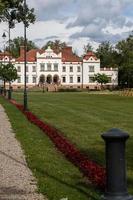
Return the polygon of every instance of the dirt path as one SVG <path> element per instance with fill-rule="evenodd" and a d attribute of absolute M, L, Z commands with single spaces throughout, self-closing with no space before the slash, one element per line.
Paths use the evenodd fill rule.
<path fill-rule="evenodd" d="M 0 104 L 0 200 L 45 200 L 48 198 L 45 198 L 40 194 L 37 193 L 36 181 L 31 172 L 26 163 L 24 154 L 18 141 L 16 140 L 15 135 L 12 130 L 11 125 L 5 112 L 2 106 Z"/>

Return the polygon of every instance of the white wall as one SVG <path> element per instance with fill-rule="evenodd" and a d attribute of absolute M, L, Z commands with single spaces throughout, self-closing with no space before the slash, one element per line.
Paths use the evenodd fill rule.
<path fill-rule="evenodd" d="M 83 59 L 83 63 L 81 62 L 62 62 L 62 53 L 56 54 L 52 49 L 48 48 L 45 52 L 41 54 L 39 53 L 36 54 L 37 61 L 33 63 L 34 62 L 28 62 L 27 65 L 29 70 L 26 73 L 29 78 L 29 81 L 27 85 L 35 85 L 39 83 L 39 79 L 42 74 L 45 75 L 45 80 L 48 75 L 52 75 L 53 79 L 54 75 L 58 75 L 59 77 L 59 82 L 63 85 L 71 85 L 69 86 L 77 85 L 77 86 L 82 84 L 82 75 L 83 77 L 83 83 L 85 87 L 88 85 L 96 85 L 96 83 L 90 83 L 89 78 L 90 77 L 94 77 L 94 74 L 100 73 L 104 73 L 108 76 L 111 77 L 112 83 L 108 83 L 110 84 L 117 85 L 118 81 L 118 73 L 117 69 L 113 69 L 109 68 L 100 69 L 100 60 L 93 57 L 93 56 L 88 59 Z M 17 79 L 14 83 L 14 85 L 23 85 L 24 83 L 24 64 L 25 63 L 21 62 L 20 63 L 16 62 L 15 65 L 16 69 L 19 65 L 21 68 L 21 72 L 18 72 L 18 75 L 21 76 L 21 83 L 18 83 Z M 40 71 L 40 65 L 41 63 L 45 64 L 45 71 Z M 58 65 L 58 71 L 54 71 L 54 64 L 57 63 Z M 47 64 L 50 63 L 52 67 L 50 71 L 47 70 Z M 94 71 L 92 72 L 89 71 L 89 66 L 94 66 Z M 32 77 L 36 75 L 36 83 L 33 83 Z M 32 66 L 36 66 L 36 72 L 32 72 Z M 66 77 L 66 81 L 64 84 L 62 81 L 62 77 L 64 76 Z M 70 83 L 70 76 L 74 77 L 73 78 L 73 83 Z M 77 77 L 80 76 L 80 83 L 77 82 Z M 66 72 L 63 72 L 63 66 L 67 67 L 66 68 Z M 80 66 L 80 72 L 76 71 L 78 66 Z M 70 72 L 70 67 L 72 66 L 73 68 L 73 72 Z M 83 68 L 83 72 L 82 74 L 82 70 Z"/>
<path fill-rule="evenodd" d="M 94 74 L 100 73 L 100 60 L 96 60 L 92 57 L 89 57 L 91 58 L 87 60 L 83 60 L 83 84 L 86 84 L 84 85 L 88 84 L 92 85 L 90 84 L 94 84 L 95 83 L 90 83 L 89 80 L 89 76 L 94 77 Z M 94 66 L 94 72 L 90 72 L 89 69 L 90 66 Z"/>

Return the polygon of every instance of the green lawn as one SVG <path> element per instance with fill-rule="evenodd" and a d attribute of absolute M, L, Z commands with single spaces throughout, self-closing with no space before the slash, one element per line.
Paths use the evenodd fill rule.
<path fill-rule="evenodd" d="M 100 192 L 90 185 L 87 180 L 86 180 L 75 166 L 66 160 L 60 152 L 56 150 L 53 144 L 47 136 L 39 129 L 35 126 L 29 122 L 27 120 L 21 112 L 14 106 L 4 99 L 5 98 L 0 97 L 0 104 L 2 104 L 6 110 L 13 128 L 16 134 L 16 137 L 20 142 L 25 153 L 27 162 L 32 171 L 37 178 L 38 186 L 38 191 L 42 193 L 47 196 L 49 200 L 59 200 L 63 198 L 68 198 L 68 200 L 99 200 L 101 195 Z"/>
<path fill-rule="evenodd" d="M 81 93 L 53 93 L 29 92 L 28 97 L 29 109 L 43 120 L 51 124 L 57 128 L 68 138 L 83 152 L 93 159 L 103 164 L 105 163 L 104 156 L 104 143 L 100 135 L 102 133 L 113 127 L 120 128 L 124 130 L 129 132 L 131 137 L 128 141 L 127 149 L 128 179 L 129 186 L 129 190 L 133 195 L 133 187 L 132 189 L 133 181 L 133 155 L 132 153 L 133 147 L 133 97 L 122 97 L 117 95 L 101 94 L 92 94 L 80 92 Z M 69 175 L 72 179 L 73 174 L 72 176 L 70 169 L 76 173 L 79 173 L 77 169 L 64 159 L 60 154 L 56 153 L 56 157 L 60 156 L 63 164 L 66 163 L 71 167 L 66 171 L 69 171 Z M 18 101 L 22 103 L 22 99 L 23 97 L 22 93 L 14 93 L 13 97 Z M 49 142 L 49 139 L 44 135 L 40 140 L 42 145 L 46 139 L 43 140 L 44 136 Z M 89 193 L 96 194 L 89 186 Z M 40 136 L 39 131 L 37 129 L 36 137 Z M 51 148 L 55 152 L 53 145 L 50 142 Z M 70 197 L 69 199 L 76 200 L 77 198 Z M 86 198 L 85 196 L 79 199 L 85 200 Z M 51 159 L 55 157 L 54 155 L 50 155 Z M 76 180 L 73 184 L 77 185 Z M 94 197 L 90 197 L 90 199 L 94 199 Z M 49 163 L 49 167 L 52 165 Z M 58 200 L 60 198 L 54 198 Z M 57 163 L 62 166 L 59 162 Z M 82 178 L 80 179 L 84 182 Z M 68 183 L 68 180 L 65 181 Z M 70 182 L 74 180 L 70 180 Z"/>

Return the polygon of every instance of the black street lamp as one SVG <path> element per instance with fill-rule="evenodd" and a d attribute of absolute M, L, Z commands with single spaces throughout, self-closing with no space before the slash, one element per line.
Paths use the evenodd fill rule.
<path fill-rule="evenodd" d="M 25 112 L 28 108 L 27 101 L 27 92 L 26 81 L 27 83 L 26 76 L 26 71 L 27 57 L 26 56 L 27 46 L 26 31 L 26 0 L 24 0 L 24 12 L 25 10 L 24 19 L 24 110 Z"/>
<path fill-rule="evenodd" d="M 2 36 L 3 39 L 7 38 L 6 37 L 5 31 Z"/>
<path fill-rule="evenodd" d="M 9 66 L 11 63 L 11 38 L 10 40 L 11 36 L 11 28 L 14 28 L 14 23 L 12 19 L 10 19 L 8 23 L 8 30 L 9 31 L 5 30 L 8 34 L 8 38 L 9 38 L 8 42 L 9 46 L 8 48 L 9 56 Z M 8 95 L 8 99 L 11 99 L 11 82 L 9 82 L 9 86 Z"/>
<path fill-rule="evenodd" d="M 4 41 L 4 66 L 5 64 L 5 42 L 6 36 L 5 31 L 2 36 L 2 37 Z M 6 81 L 3 81 L 3 89 L 2 94 L 3 92 L 5 97 L 6 95 L 5 82 Z"/>
<path fill-rule="evenodd" d="M 6 30 L 4 30 L 5 32 L 4 32 L 2 37 L 5 38 L 6 37 L 5 31 L 6 33 L 7 31 L 8 35 L 8 42 L 9 48 L 8 46 L 9 58 L 9 66 L 11 63 L 11 38 L 10 40 L 11 36 L 11 28 L 14 28 L 14 24 L 15 25 L 13 20 L 11 17 L 8 22 L 8 31 Z M 9 82 L 8 98 L 9 99 L 11 99 L 11 82 Z"/>
<path fill-rule="evenodd" d="M 5 63 L 5 42 L 6 36 L 5 31 L 2 36 L 2 37 L 4 41 L 4 65 Z"/>

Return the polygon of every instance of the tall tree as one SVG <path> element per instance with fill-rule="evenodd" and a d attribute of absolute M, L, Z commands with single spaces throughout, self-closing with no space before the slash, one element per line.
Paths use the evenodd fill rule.
<path fill-rule="evenodd" d="M 49 45 L 53 50 L 54 50 L 58 52 L 62 50 L 62 48 L 66 47 L 68 45 L 64 42 L 59 41 L 61 40 L 57 40 L 53 41 L 48 41 L 42 48 L 43 50 L 44 48 L 44 50 L 48 48 Z"/>
<path fill-rule="evenodd" d="M 118 78 L 119 84 L 121 87 L 133 87 L 133 32 L 127 39 L 120 41 L 117 43 L 116 48 L 118 52 L 119 58 L 119 74 Z"/>
<path fill-rule="evenodd" d="M 12 52 L 12 56 L 16 58 L 19 57 L 20 47 L 20 46 L 24 46 L 24 38 L 22 37 L 19 37 L 15 38 L 11 41 L 10 46 L 10 51 Z M 31 50 L 32 49 L 36 49 L 37 47 L 34 42 L 33 42 L 29 40 L 27 40 L 27 51 Z M 8 52 L 9 47 L 7 47 L 6 49 Z"/>
<path fill-rule="evenodd" d="M 96 51 L 96 52 L 97 57 L 99 57 L 101 61 L 101 67 L 116 67 L 117 65 L 116 58 L 115 60 L 117 53 L 113 47 L 110 43 L 111 42 L 106 41 L 101 43 Z"/>
<path fill-rule="evenodd" d="M 1 0 L 0 7 L 0 19 L 1 21 L 5 21 L 9 23 L 10 26 L 14 21 L 14 23 L 16 22 L 20 23 L 18 22 L 24 22 L 24 20 L 27 27 L 28 27 L 30 23 L 34 23 L 35 21 L 34 9 L 32 9 L 34 8 L 30 9 L 27 4 L 25 9 L 24 7 L 24 0 Z"/>

